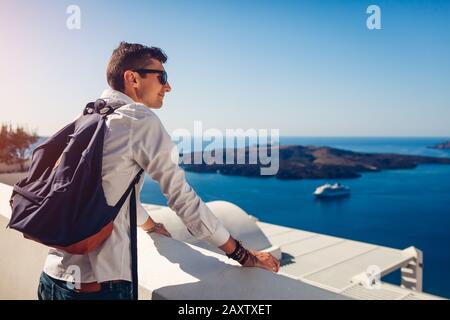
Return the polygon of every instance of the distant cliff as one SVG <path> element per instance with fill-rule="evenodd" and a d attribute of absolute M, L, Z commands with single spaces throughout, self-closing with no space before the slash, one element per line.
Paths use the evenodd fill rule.
<path fill-rule="evenodd" d="M 437 149 L 450 149 L 450 141 L 446 141 L 448 142 L 444 142 L 433 146 L 428 147 L 430 148 Z"/>
<path fill-rule="evenodd" d="M 322 179 L 355 178 L 360 177 L 362 172 L 375 172 L 386 169 L 407 169 L 414 168 L 419 164 L 429 163 L 432 164 L 450 164 L 450 158 L 441 158 L 394 154 L 362 153 L 349 151 L 328 147 L 322 147 L 293 145 L 291 146 L 281 146 L 277 147 L 279 154 L 279 169 L 275 177 L 281 179 Z M 236 151 L 234 164 L 215 164 L 207 165 L 206 163 L 198 164 L 180 164 L 187 171 L 202 173 L 219 173 L 227 175 L 231 175 L 255 177 L 272 177 L 268 176 L 260 175 L 260 167 L 267 167 L 267 165 L 255 164 L 249 164 L 248 158 L 246 164 L 236 164 Z M 201 160 L 201 153 L 190 153 L 191 159 L 197 155 Z M 245 148 L 245 153 L 247 157 L 249 153 L 249 148 Z M 225 160 L 225 148 L 223 154 Z"/>

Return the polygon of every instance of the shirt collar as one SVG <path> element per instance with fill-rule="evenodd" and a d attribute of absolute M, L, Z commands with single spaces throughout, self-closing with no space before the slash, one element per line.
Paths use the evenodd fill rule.
<path fill-rule="evenodd" d="M 104 90 L 100 98 L 106 100 L 110 106 L 111 105 L 113 108 L 117 108 L 124 105 L 131 104 L 135 103 L 130 97 L 123 93 L 119 91 L 112 89 L 108 89 Z"/>

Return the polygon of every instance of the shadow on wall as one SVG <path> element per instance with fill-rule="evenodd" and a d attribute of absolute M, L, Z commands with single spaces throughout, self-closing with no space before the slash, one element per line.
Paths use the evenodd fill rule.
<path fill-rule="evenodd" d="M 290 278 L 280 274 L 275 274 L 259 268 L 244 268 L 232 261 L 233 265 L 224 262 L 213 256 L 205 255 L 186 244 L 163 236 L 151 234 L 150 235 L 159 254 L 178 266 L 184 272 L 197 279 L 197 282 L 166 286 L 161 287 L 152 292 L 152 300 L 166 299 L 174 296 L 178 299 L 199 299 L 212 300 L 235 299 L 252 299 L 271 300 L 286 299 L 290 300 L 347 299 L 344 297 Z M 171 275 L 160 274 L 162 277 Z"/>

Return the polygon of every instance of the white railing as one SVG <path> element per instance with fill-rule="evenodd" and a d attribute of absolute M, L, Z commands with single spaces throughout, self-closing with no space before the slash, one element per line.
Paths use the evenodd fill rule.
<path fill-rule="evenodd" d="M 345 297 L 282 275 L 255 268 L 243 268 L 221 254 L 181 241 L 157 235 L 150 236 L 141 230 L 138 232 L 139 282 L 140 299 L 212 299 L 217 300 L 242 299 L 348 299 Z M 36 294 L 39 276 L 42 270 L 47 251 L 46 247 L 32 241 L 24 239 L 20 233 L 5 228 L 10 216 L 8 201 L 12 187 L 0 183 L 0 299 L 36 299 Z"/>

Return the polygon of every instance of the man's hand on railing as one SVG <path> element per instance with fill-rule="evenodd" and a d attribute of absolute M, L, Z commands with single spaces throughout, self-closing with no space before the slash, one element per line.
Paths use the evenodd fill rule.
<path fill-rule="evenodd" d="M 275 272 L 279 271 L 280 264 L 279 260 L 275 258 L 272 254 L 264 252 L 249 250 L 243 247 L 241 243 L 230 236 L 227 242 L 221 246 L 219 248 L 225 252 L 228 257 L 239 262 L 243 267 L 257 267 L 265 269 L 269 271 Z"/>
<path fill-rule="evenodd" d="M 145 231 L 148 233 L 154 232 L 168 237 L 171 237 L 171 234 L 170 234 L 162 223 L 157 223 L 150 217 L 149 216 L 147 220 L 143 225 L 139 226 Z"/>
<path fill-rule="evenodd" d="M 155 223 L 155 225 L 147 231 L 147 233 L 151 233 L 152 232 L 163 235 L 169 237 L 171 237 L 171 234 L 170 234 L 162 223 Z"/>
<path fill-rule="evenodd" d="M 277 259 L 271 254 L 266 252 L 262 252 L 250 250 L 246 250 L 249 254 L 247 259 L 243 265 L 243 267 L 257 267 L 265 269 L 269 271 L 276 272 L 278 272 L 280 267 L 280 263 L 278 259 Z"/>

